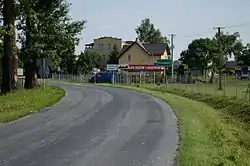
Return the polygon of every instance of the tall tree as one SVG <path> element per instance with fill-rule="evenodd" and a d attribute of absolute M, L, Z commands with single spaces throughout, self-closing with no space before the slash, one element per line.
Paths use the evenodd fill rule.
<path fill-rule="evenodd" d="M 208 38 L 203 39 L 203 38 L 199 39 L 196 39 L 191 42 L 188 46 L 188 49 L 182 52 L 179 60 L 183 63 L 187 65 L 191 68 L 206 68 L 211 61 L 212 60 L 211 56 L 210 47 L 212 41 Z"/>
<path fill-rule="evenodd" d="M 247 45 L 243 47 L 242 52 L 241 52 L 237 54 L 236 55 L 236 59 L 239 65 L 248 66 L 250 66 L 250 44 L 248 43 Z"/>
<path fill-rule="evenodd" d="M 189 44 L 188 49 L 182 52 L 181 55 L 180 61 L 181 61 L 186 64 L 190 67 L 198 67 L 202 68 L 207 66 L 209 62 L 211 64 L 210 68 L 212 69 L 211 83 L 212 82 L 214 73 L 218 71 L 219 75 L 219 88 L 217 89 L 221 90 L 222 88 L 222 71 L 229 57 L 233 55 L 237 57 L 242 54 L 242 50 L 243 46 L 242 43 L 239 38 L 239 33 L 235 33 L 231 34 L 222 32 L 220 35 L 216 34 L 214 38 L 210 39 L 206 38 L 207 39 L 197 39 L 193 41 Z"/>
<path fill-rule="evenodd" d="M 240 38 L 240 36 L 238 32 L 231 34 L 222 32 L 221 34 L 216 33 L 214 40 L 215 45 L 213 46 L 217 47 L 215 49 L 217 53 L 218 56 L 216 65 L 218 70 L 219 76 L 219 86 L 218 90 L 222 90 L 222 71 L 225 66 L 226 62 L 227 62 L 229 57 L 232 57 L 232 55 L 236 55 L 237 56 L 242 50 L 242 44 L 239 38 Z"/>
<path fill-rule="evenodd" d="M 21 20 L 19 24 L 19 28 L 22 32 L 19 36 L 20 41 L 22 42 L 21 57 L 24 63 L 26 73 L 25 88 L 33 88 L 38 85 L 37 80 L 37 74 L 36 59 L 47 58 L 51 58 L 53 61 L 53 67 L 55 68 L 59 66 L 64 67 L 64 62 L 67 62 L 66 67 L 71 65 L 67 64 L 73 60 L 71 58 L 69 62 L 68 56 L 72 57 L 75 64 L 75 58 L 74 54 L 75 48 L 79 41 L 79 37 L 78 36 L 84 27 L 85 21 L 73 21 L 69 15 L 69 10 L 70 4 L 65 0 L 21 0 Z M 59 65 L 61 61 L 63 64 Z"/>
<path fill-rule="evenodd" d="M 109 57 L 108 64 L 118 64 L 119 62 L 119 58 L 118 57 L 119 53 L 117 48 L 115 44 L 113 47 L 113 49 L 110 54 Z"/>
<path fill-rule="evenodd" d="M 13 90 L 16 89 L 17 83 L 17 57 L 16 53 L 15 28 L 15 0 L 4 0 L 3 3 L 3 16 L 4 36 L 4 40 L 3 44 L 4 50 L 4 55 L 2 59 L 2 65 L 3 69 L 2 78 L 2 83 L 1 92 L 4 94 Z"/>
<path fill-rule="evenodd" d="M 142 20 L 140 24 L 135 30 L 137 34 L 139 41 L 144 42 L 146 42 L 154 44 L 160 43 L 164 43 L 168 42 L 167 38 L 162 36 L 162 35 L 159 29 L 155 28 L 154 24 L 150 22 L 150 19 L 148 18 L 144 18 L 146 19 Z"/>

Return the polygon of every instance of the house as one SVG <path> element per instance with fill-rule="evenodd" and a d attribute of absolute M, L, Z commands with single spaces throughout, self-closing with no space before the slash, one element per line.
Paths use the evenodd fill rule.
<path fill-rule="evenodd" d="M 133 65 L 138 64 L 143 65 L 141 64 L 148 65 L 154 65 L 155 62 L 159 59 L 168 59 L 170 55 L 170 51 L 169 47 L 167 43 L 154 44 L 142 43 L 137 40 L 132 43 L 133 44 L 128 45 L 124 45 L 119 56 L 119 64 L 131 64 Z"/>
<path fill-rule="evenodd" d="M 93 40 L 95 42 L 88 44 L 85 45 L 85 50 L 88 51 L 92 51 L 96 52 L 100 55 L 100 59 L 99 64 L 103 66 L 106 66 L 108 59 L 109 61 L 109 56 L 114 47 L 116 47 L 119 54 L 124 45 L 129 45 L 129 42 L 131 41 L 122 41 L 122 39 L 121 38 L 111 37 L 101 37 Z"/>

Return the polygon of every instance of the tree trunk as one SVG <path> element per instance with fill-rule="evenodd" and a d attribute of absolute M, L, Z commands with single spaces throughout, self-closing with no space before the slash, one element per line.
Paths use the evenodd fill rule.
<path fill-rule="evenodd" d="M 15 4 L 15 0 L 4 0 L 3 3 L 4 3 L 3 10 L 3 18 L 5 30 L 4 39 L 4 55 L 2 61 L 3 65 L 2 82 L 1 92 L 4 94 L 13 90 L 17 88 L 17 59 L 18 61 L 16 54 L 16 44 L 15 37 L 16 39 L 15 32 L 15 15 L 14 10 Z"/>
<path fill-rule="evenodd" d="M 13 67 L 12 72 L 11 85 L 13 90 L 17 90 L 18 88 L 18 75 L 17 71 L 18 65 L 18 56 L 16 55 L 16 51 L 15 51 L 13 56 L 12 57 L 12 63 Z"/>
<path fill-rule="evenodd" d="M 32 61 L 34 62 L 28 62 L 24 64 L 25 70 L 25 86 L 24 84 L 25 89 L 30 89 L 38 87 L 39 83 L 38 85 L 37 75 L 37 72 L 36 61 Z"/>
<path fill-rule="evenodd" d="M 31 89 L 35 88 L 39 86 L 37 76 L 37 72 L 36 59 L 32 58 L 33 55 L 31 55 L 35 53 L 33 52 L 28 51 L 24 54 L 27 54 L 27 57 L 24 62 L 25 76 L 25 81 L 24 88 L 27 89 Z M 31 24 L 32 24 L 31 22 L 30 15 L 27 15 L 26 22 L 26 45 L 26 49 L 28 49 L 32 48 L 32 42 L 31 31 L 32 33 Z"/>
<path fill-rule="evenodd" d="M 6 56 L 6 55 L 5 53 L 2 59 L 2 78 L 1 93 L 3 94 L 7 94 L 5 93 L 11 92 L 12 89 L 11 84 L 11 78 L 10 63 L 10 57 Z"/>

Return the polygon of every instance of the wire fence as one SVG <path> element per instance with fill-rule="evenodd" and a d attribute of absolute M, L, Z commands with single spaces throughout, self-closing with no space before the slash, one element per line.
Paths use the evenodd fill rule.
<path fill-rule="evenodd" d="M 173 79 L 170 75 L 164 76 L 160 73 L 154 72 L 143 72 L 131 73 L 125 72 L 127 73 L 114 73 L 112 84 L 116 84 L 137 85 L 154 87 L 152 86 L 162 86 L 162 88 L 166 88 L 174 90 L 179 89 L 184 91 L 204 94 L 208 94 L 216 96 L 226 96 L 231 97 L 236 99 L 249 100 L 250 102 L 250 83 L 249 79 L 240 79 L 234 76 L 223 75 L 222 80 L 222 90 L 219 90 L 219 84 L 218 77 L 216 77 L 212 80 L 199 75 L 195 76 L 188 77 L 182 77 L 174 75 Z M 71 82 L 88 83 L 91 75 L 53 75 L 51 79 Z"/>

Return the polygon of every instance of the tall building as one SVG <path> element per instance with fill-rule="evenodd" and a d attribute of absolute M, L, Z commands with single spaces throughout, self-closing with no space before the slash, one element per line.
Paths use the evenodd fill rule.
<path fill-rule="evenodd" d="M 129 45 L 130 43 L 130 41 L 122 41 L 122 39 L 121 38 L 109 37 L 101 37 L 93 40 L 95 42 L 88 44 L 85 45 L 85 50 L 90 51 L 92 51 L 97 52 L 100 56 L 99 64 L 102 66 L 106 66 L 108 59 L 109 61 L 109 56 L 112 51 L 114 47 L 116 47 L 119 53 L 124 45 Z"/>

